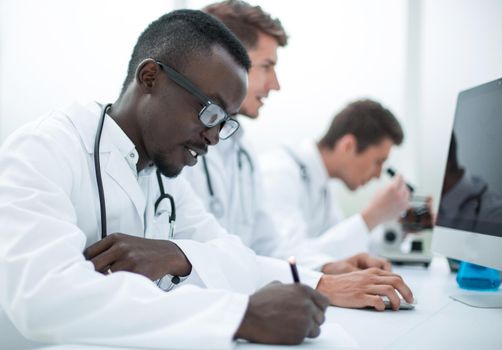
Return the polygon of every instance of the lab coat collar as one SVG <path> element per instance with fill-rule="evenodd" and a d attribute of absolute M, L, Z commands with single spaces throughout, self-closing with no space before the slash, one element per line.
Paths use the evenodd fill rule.
<path fill-rule="evenodd" d="M 316 142 L 313 140 L 304 140 L 301 144 L 299 148 L 299 153 L 298 155 L 300 159 L 307 167 L 311 181 L 312 185 L 316 185 L 320 187 L 324 186 L 328 183 L 329 179 L 328 173 L 326 168 L 322 160 L 321 155 L 317 146 Z"/>
<path fill-rule="evenodd" d="M 101 113 L 102 106 L 95 102 L 84 105 L 78 103 L 74 103 L 66 109 L 66 114 L 68 118 L 74 126 L 76 131 L 79 135 L 85 147 L 86 151 L 90 154 L 94 154 L 94 145 L 97 128 L 97 124 Z M 113 145 L 107 137 L 102 137 L 100 144 L 100 152 L 109 152 L 113 150 Z M 107 118 L 104 124 L 107 124 L 111 118 Z M 104 125 L 104 133 L 106 133 L 107 125 Z"/>
<path fill-rule="evenodd" d="M 124 191 L 128 195 L 135 206 L 142 224 L 144 220 L 144 212 L 146 204 L 145 196 L 137 180 L 137 174 L 135 166 L 138 159 L 137 153 L 132 142 L 112 118 L 106 118 L 100 143 L 100 156 L 109 153 L 108 157 L 101 157 L 101 160 L 107 159 L 105 164 L 101 164 L 102 168 L 106 169 L 106 172 Z M 74 104 L 67 109 L 67 116 L 75 127 L 88 153 L 94 155 L 94 144 L 98 121 L 101 115 L 102 106 L 95 102 L 84 106 L 78 104 Z M 132 167 L 128 158 L 132 152 L 137 156 Z"/>

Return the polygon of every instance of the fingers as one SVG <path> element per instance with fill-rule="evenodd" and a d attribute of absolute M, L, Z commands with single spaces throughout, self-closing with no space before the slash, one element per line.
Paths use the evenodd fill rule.
<path fill-rule="evenodd" d="M 313 312 L 312 317 L 313 321 L 311 325 L 307 334 L 307 337 L 312 338 L 318 337 L 320 333 L 320 327 L 325 321 L 325 312 L 329 304 L 329 300 L 327 297 L 311 288 L 304 285 L 304 289 L 307 293 L 313 303 Z"/>
<path fill-rule="evenodd" d="M 389 285 L 375 285 L 370 289 L 370 293 L 375 295 L 381 300 L 382 300 L 381 296 L 385 296 L 389 299 L 391 306 L 394 311 L 398 311 L 400 304 L 400 300 L 399 296 L 393 287 Z M 374 303 L 377 305 L 380 303 L 376 302 L 372 297 Z M 384 304 L 384 308 L 385 308 L 385 304 Z"/>
<path fill-rule="evenodd" d="M 391 187 L 394 190 L 396 198 L 397 199 L 402 210 L 403 210 L 407 208 L 410 197 L 410 192 L 403 178 L 399 173 L 392 182 Z"/>
<path fill-rule="evenodd" d="M 392 265 L 389 261 L 383 260 L 383 266 L 381 268 L 386 271 L 389 271 L 389 273 L 392 269 Z"/>
<path fill-rule="evenodd" d="M 406 185 L 405 184 L 402 174 L 397 174 L 392 181 L 392 183 L 396 189 L 401 187 Z"/>
<path fill-rule="evenodd" d="M 268 286 L 273 286 L 282 285 L 282 282 L 275 280 L 267 284 L 264 288 L 266 288 Z"/>
<path fill-rule="evenodd" d="M 321 332 L 320 326 L 314 324 L 311 328 L 308 334 L 307 335 L 308 338 L 315 338 L 319 336 Z"/>
<path fill-rule="evenodd" d="M 109 249 L 89 260 L 94 264 L 95 270 L 101 272 L 105 272 L 109 267 L 113 271 L 119 271 L 119 267 L 118 266 L 112 267 L 112 265 L 116 262 L 117 258 L 117 255 L 114 249 Z"/>
<path fill-rule="evenodd" d="M 372 307 L 377 310 L 380 311 L 384 311 L 385 309 L 385 304 L 381 296 L 377 295 L 368 295 L 366 300 L 366 304 L 368 307 Z"/>
<path fill-rule="evenodd" d="M 393 275 L 385 277 L 380 277 L 381 284 L 385 284 L 390 285 L 401 294 L 401 295 L 407 302 L 412 303 L 413 301 L 413 294 L 410 288 L 408 287 L 400 276 L 395 274 L 391 274 Z"/>
<path fill-rule="evenodd" d="M 109 270 L 112 272 L 125 271 L 134 272 L 131 265 L 129 261 L 125 259 L 121 259 L 123 260 L 115 260 L 109 264 L 108 269 Z"/>
<path fill-rule="evenodd" d="M 327 297 L 323 294 L 309 287 L 307 288 L 306 289 L 308 294 L 314 303 L 322 312 L 324 318 L 324 313 L 330 303 L 328 297 Z"/>
<path fill-rule="evenodd" d="M 111 235 L 110 235 L 86 248 L 83 253 L 86 259 L 89 260 L 93 259 L 95 257 L 105 251 L 109 249 L 113 244 L 113 239 Z"/>
<path fill-rule="evenodd" d="M 361 269 L 359 267 L 351 264 L 346 264 L 345 263 L 344 268 L 341 272 L 342 273 L 348 273 L 358 271 Z"/>
<path fill-rule="evenodd" d="M 311 338 L 315 338 L 319 336 L 320 332 L 321 332 L 320 327 L 325 321 L 325 309 L 320 309 L 317 305 L 313 308 L 315 308 L 313 315 L 313 321 L 311 325 L 310 329 L 307 335 L 307 337 Z"/>
<path fill-rule="evenodd" d="M 392 302 L 391 296 L 396 295 L 395 292 L 396 289 L 407 302 L 412 303 L 413 301 L 413 294 L 411 290 L 399 275 L 389 272 L 381 270 L 375 269 L 370 269 L 371 273 L 375 274 L 373 282 L 374 285 L 381 285 L 389 287 L 389 292 L 383 294 L 377 293 L 383 295 L 387 295 Z M 376 292 L 373 290 L 369 292 Z"/>
<path fill-rule="evenodd" d="M 391 263 L 383 259 L 373 258 L 367 262 L 367 268 L 375 267 L 376 268 L 381 269 L 385 271 L 391 271 L 392 267 Z"/>
<path fill-rule="evenodd" d="M 381 269 L 387 271 L 391 271 L 392 267 L 391 263 L 384 259 L 374 257 L 364 253 L 365 254 L 361 254 L 357 255 L 358 261 L 358 266 L 362 269 L 372 268 L 372 267 Z"/>

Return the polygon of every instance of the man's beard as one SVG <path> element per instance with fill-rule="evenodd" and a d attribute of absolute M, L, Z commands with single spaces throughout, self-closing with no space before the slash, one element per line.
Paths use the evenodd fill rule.
<path fill-rule="evenodd" d="M 181 172 L 183 168 L 183 165 L 182 167 L 178 167 L 174 165 L 169 163 L 164 159 L 160 159 L 160 157 L 157 157 L 154 161 L 154 165 L 156 166 L 163 176 L 165 176 L 169 178 L 174 178 L 178 176 Z"/>

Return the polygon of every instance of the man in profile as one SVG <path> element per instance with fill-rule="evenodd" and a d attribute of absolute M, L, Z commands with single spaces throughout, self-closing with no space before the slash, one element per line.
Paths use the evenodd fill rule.
<path fill-rule="evenodd" d="M 231 348 L 233 339 L 240 338 L 255 342 L 275 344 L 298 344 L 306 337 L 317 337 L 328 302 L 327 298 L 305 285 L 276 283 L 265 286 L 270 280 L 266 272 L 259 270 L 256 255 L 233 236 L 229 235 L 206 213 L 186 183 L 163 181 L 159 175 L 174 177 L 187 165 L 193 165 L 209 146 L 236 130 L 229 115 L 236 113 L 246 93 L 247 72 L 251 64 L 245 50 L 234 36 L 216 20 L 200 11 L 180 10 L 165 15 L 150 24 L 140 36 L 134 48 L 121 94 L 113 104 L 73 105 L 65 110 L 50 113 L 18 130 L 7 139 L 0 150 L 0 282 L 0 305 L 19 332 L 29 339 L 41 342 L 147 348 Z M 174 237 L 169 236 L 170 218 L 174 216 L 174 206 L 158 210 L 157 203 L 166 197 L 164 191 L 176 200 L 177 226 Z M 98 196 L 100 186 L 104 194 Z"/>
<path fill-rule="evenodd" d="M 371 180 L 380 176 L 383 166 L 393 146 L 401 144 L 404 136 L 399 122 L 389 110 L 376 101 L 368 100 L 359 100 L 348 104 L 333 119 L 328 129 L 320 140 L 304 140 L 294 147 L 282 147 L 266 154 L 261 158 L 267 207 L 272 212 L 274 220 L 283 237 L 301 239 L 305 239 L 320 251 L 343 257 L 368 248 L 370 231 L 380 224 L 398 218 L 409 206 L 409 191 L 401 176 L 397 175 L 388 186 L 381 189 L 361 212 L 348 218 L 344 218 L 330 184 L 333 179 L 340 180 L 349 190 L 354 191 Z"/>
<path fill-rule="evenodd" d="M 365 253 L 353 255 L 345 259 L 334 261 L 332 252 L 323 254 L 303 239 L 291 239 L 281 237 L 275 227 L 273 220 L 273 214 L 264 207 L 266 201 L 261 185 L 262 177 L 251 144 L 241 127 L 238 132 L 229 139 L 217 145 L 192 168 L 185 169 L 181 175 L 189 181 L 208 209 L 229 232 L 239 236 L 245 244 L 261 255 L 278 258 L 285 258 L 294 254 L 300 263 L 326 273 L 320 279 L 316 289 L 328 295 L 333 305 L 347 307 L 368 307 L 383 308 L 380 295 L 387 295 L 394 300 L 394 308 L 399 306 L 398 297 L 394 290 L 400 288 L 407 288 L 399 276 L 390 272 L 390 264 L 383 260 L 372 257 Z M 251 5 L 243 1 L 229 0 L 208 5 L 204 10 L 222 21 L 243 43 L 251 59 L 252 66 L 249 73 L 249 90 L 236 118 L 257 118 L 261 107 L 269 93 L 280 88 L 275 69 L 278 48 L 287 44 L 287 35 L 279 20 L 273 18 L 260 7 Z"/>

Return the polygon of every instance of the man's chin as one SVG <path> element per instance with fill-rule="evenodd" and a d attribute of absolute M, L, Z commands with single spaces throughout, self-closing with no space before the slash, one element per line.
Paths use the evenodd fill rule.
<path fill-rule="evenodd" d="M 254 110 L 246 109 L 241 109 L 239 112 L 239 114 L 247 117 L 251 119 L 257 119 L 259 116 L 259 110 L 258 108 Z"/>
<path fill-rule="evenodd" d="M 157 165 L 157 167 L 161 174 L 169 178 L 174 178 L 178 176 L 181 172 L 183 168 L 183 166 L 179 167 L 177 167 L 170 165 L 160 165 L 162 166 Z"/>

